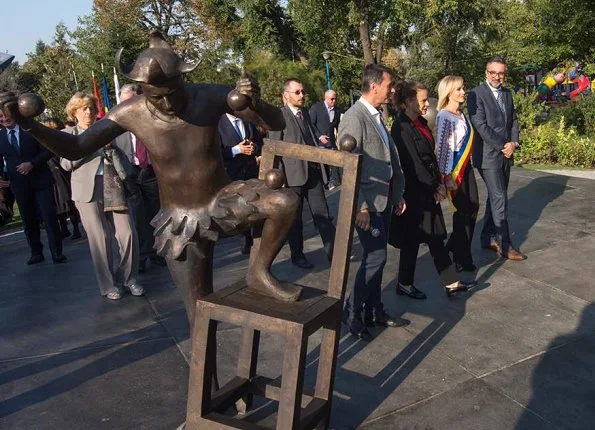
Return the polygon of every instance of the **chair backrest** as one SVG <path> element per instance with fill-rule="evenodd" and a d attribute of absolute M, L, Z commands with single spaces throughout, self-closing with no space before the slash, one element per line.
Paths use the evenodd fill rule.
<path fill-rule="evenodd" d="M 286 157 L 334 166 L 343 168 L 342 185 L 337 220 L 332 263 L 327 294 L 331 297 L 343 300 L 348 276 L 350 251 L 352 243 L 355 213 L 357 200 L 358 184 L 361 166 L 362 154 L 353 154 L 347 151 L 337 151 L 304 145 L 294 144 L 282 141 L 270 139 L 264 139 L 259 178 L 263 179 L 267 171 L 275 167 L 276 157 Z M 257 254 L 260 243 L 260 229 L 254 229 L 254 243 L 250 258 L 250 265 Z"/>

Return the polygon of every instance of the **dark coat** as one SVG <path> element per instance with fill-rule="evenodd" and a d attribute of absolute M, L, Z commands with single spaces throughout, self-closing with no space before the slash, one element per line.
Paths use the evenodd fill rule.
<path fill-rule="evenodd" d="M 288 106 L 283 106 L 281 109 L 285 120 L 286 128 L 280 131 L 269 131 L 268 138 L 284 141 L 290 143 L 306 145 L 308 144 L 304 137 L 296 117 Z M 281 161 L 280 168 L 284 171 L 287 186 L 302 186 L 307 182 L 309 173 L 308 162 L 288 157 L 281 157 Z M 308 135 L 308 138 L 316 147 L 318 142 L 315 135 L 307 109 L 301 109 L 305 130 Z M 321 173 L 323 184 L 327 182 L 324 166 L 320 163 Z"/>
<path fill-rule="evenodd" d="M 11 188 L 16 197 L 21 193 L 27 194 L 34 190 L 43 190 L 52 187 L 54 183 L 53 176 L 46 162 L 52 157 L 52 153 L 45 148 L 34 139 L 32 135 L 19 128 L 19 150 L 17 151 L 8 141 L 7 129 L 0 130 L 0 155 L 2 155 L 6 166 L 8 179 L 11 183 Z M 17 172 L 16 167 L 23 162 L 32 162 L 33 168 L 28 175 L 23 175 Z"/>
<path fill-rule="evenodd" d="M 391 134 L 396 145 L 405 179 L 405 190 L 403 196 L 407 205 L 406 211 L 400 216 L 392 215 L 389 236 L 389 243 L 396 247 L 400 247 L 405 243 L 427 243 L 430 238 L 446 238 L 446 229 L 444 219 L 440 204 L 435 201 L 434 194 L 441 182 L 441 178 L 435 153 L 435 144 L 433 140 L 428 140 L 424 135 L 405 114 L 401 113 L 396 119 L 391 130 Z M 424 118 L 419 119 L 432 135 Z"/>
<path fill-rule="evenodd" d="M 237 131 L 225 114 L 221 116 L 218 125 L 218 136 L 220 143 L 226 171 L 232 181 L 253 179 L 258 177 L 259 168 L 256 161 L 256 156 L 260 156 L 262 145 L 262 138 L 253 124 L 244 121 L 244 126 L 246 135 L 246 139 L 250 140 L 254 143 L 255 151 L 253 155 L 238 154 L 234 157 L 231 149 L 242 141 Z"/>
<path fill-rule="evenodd" d="M 310 109 L 309 113 L 316 137 L 318 144 L 327 148 L 332 149 L 336 148 L 335 133 L 337 131 L 340 120 L 341 111 L 335 106 L 334 110 L 335 112 L 332 123 L 331 121 L 324 101 L 317 102 Z M 329 136 L 329 141 L 326 145 L 322 145 L 318 139 L 323 135 Z"/>

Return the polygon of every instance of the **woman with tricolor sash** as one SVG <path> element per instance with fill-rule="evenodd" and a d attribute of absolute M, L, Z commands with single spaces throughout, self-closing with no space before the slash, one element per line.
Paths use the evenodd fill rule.
<path fill-rule="evenodd" d="M 465 101 L 465 93 L 463 77 L 457 76 L 446 76 L 438 83 L 438 92 L 439 98 L 437 106 L 438 112 L 436 119 L 437 145 L 437 152 L 438 164 L 453 212 L 453 231 L 447 243 L 447 247 L 453 254 L 453 258 L 458 272 L 475 272 L 476 268 L 473 262 L 471 251 L 471 246 L 479 205 L 477 186 L 471 161 L 471 157 L 474 135 L 474 130 L 470 122 L 460 108 Z"/>
<path fill-rule="evenodd" d="M 446 198 L 446 190 L 442 182 L 435 153 L 435 143 L 431 132 L 423 116 L 429 107 L 427 88 L 417 82 L 405 82 L 399 90 L 397 96 L 400 113 L 395 120 L 391 132 L 396 145 L 405 179 L 405 187 L 404 198 L 407 203 L 407 210 L 400 216 L 393 215 L 391 219 L 388 242 L 400 250 L 398 281 L 396 288 L 398 294 L 421 300 L 426 298 L 426 294 L 414 285 L 414 276 L 420 243 L 427 243 L 442 285 L 449 296 L 469 285 L 460 282 L 453 263 L 444 244 L 447 234 L 440 202 Z"/>

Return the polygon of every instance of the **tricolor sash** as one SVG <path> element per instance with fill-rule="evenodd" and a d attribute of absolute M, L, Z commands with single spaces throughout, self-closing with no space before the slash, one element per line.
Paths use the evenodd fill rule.
<path fill-rule="evenodd" d="M 447 192 L 454 213 L 457 210 L 453 203 L 456 194 L 462 183 L 466 169 L 469 164 L 474 136 L 474 130 L 470 122 L 465 115 L 463 115 L 466 124 L 467 132 L 463 139 L 463 142 L 461 147 L 454 157 L 453 164 L 454 167 L 451 173 L 451 175 L 458 189 Z"/>

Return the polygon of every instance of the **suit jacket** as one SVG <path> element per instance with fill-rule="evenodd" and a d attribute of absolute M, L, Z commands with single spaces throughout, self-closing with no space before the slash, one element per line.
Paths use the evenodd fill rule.
<path fill-rule="evenodd" d="M 325 135 L 329 137 L 329 143 L 324 147 L 331 149 L 336 147 L 335 132 L 338 128 L 341 112 L 335 105 L 334 111 L 335 111 L 334 117 L 331 123 L 329 115 L 326 105 L 324 101 L 320 101 L 312 106 L 309 112 L 310 117 L 317 140 L 317 144 L 322 145 L 319 140 L 320 136 Z"/>
<path fill-rule="evenodd" d="M 484 83 L 470 91 L 468 98 L 468 110 L 471 122 L 475 130 L 475 137 L 472 156 L 474 167 L 488 169 L 501 168 L 507 163 L 513 163 L 513 158 L 507 159 L 501 151 L 507 142 L 519 142 L 519 127 L 510 90 L 502 87 L 502 93 L 505 109 L 505 115 L 501 110 L 488 84 Z"/>
<path fill-rule="evenodd" d="M 130 132 L 126 132 L 116 138 L 113 142 L 113 146 L 117 147 L 126 157 L 130 163 L 134 164 L 134 154 L 132 150 L 132 141 Z"/>
<path fill-rule="evenodd" d="M 282 106 L 282 110 L 286 125 L 285 129 L 278 131 L 270 131 L 267 135 L 272 139 L 286 141 L 292 143 L 306 145 L 298 120 L 291 110 L 288 106 Z M 281 157 L 281 167 L 285 174 L 287 186 L 302 186 L 308 181 L 308 162 L 286 157 Z M 303 117 L 304 125 L 307 133 L 309 133 L 315 146 L 317 141 L 309 116 L 308 111 L 302 108 L 301 110 Z M 323 183 L 327 182 L 324 166 L 320 164 Z"/>
<path fill-rule="evenodd" d="M 352 152 L 364 154 L 359 184 L 358 201 L 358 210 L 367 209 L 372 212 L 384 212 L 389 205 L 396 205 L 404 194 L 405 182 L 398 155 L 394 141 L 388 132 L 389 146 L 385 144 L 378 125 L 364 104 L 358 100 L 351 108 L 346 111 L 339 126 L 339 139 L 346 134 L 354 137 L 357 143 L 356 149 Z M 388 193 L 391 188 L 393 193 Z"/>
<path fill-rule="evenodd" d="M 61 158 L 60 165 L 64 170 L 72 172 L 71 177 L 72 199 L 74 201 L 90 203 L 93 199 L 95 184 L 95 177 L 103 158 L 103 147 L 95 152 L 81 159 L 73 161 Z M 64 129 L 64 132 L 77 135 L 85 131 L 76 127 Z"/>
<path fill-rule="evenodd" d="M 41 145 L 34 137 L 19 127 L 18 135 L 19 143 L 19 151 L 9 143 L 8 136 L 8 129 L 4 129 L 0 130 L 0 155 L 4 158 L 4 162 L 7 168 L 7 178 L 11 183 L 11 188 L 16 197 L 21 193 L 27 193 L 33 190 L 43 190 L 53 186 L 54 180 L 47 162 L 52 157 L 52 153 Z M 33 168 L 29 174 L 23 175 L 17 172 L 16 167 L 23 162 L 32 162 Z"/>
<path fill-rule="evenodd" d="M 225 114 L 221 116 L 218 125 L 218 137 L 224 161 L 225 168 L 229 176 L 232 181 L 252 179 L 258 177 L 258 172 L 259 168 L 256 162 L 256 156 L 260 155 L 262 144 L 262 138 L 253 124 L 243 121 L 246 139 L 251 140 L 254 144 L 255 150 L 253 155 L 238 154 L 234 157 L 231 149 L 243 140 L 233 125 Z"/>
<path fill-rule="evenodd" d="M 405 188 L 404 197 L 407 203 L 407 209 L 400 217 L 393 214 L 389 236 L 389 243 L 398 247 L 408 243 L 427 243 L 431 238 L 446 238 L 446 229 L 440 204 L 436 203 L 434 194 L 441 183 L 441 177 L 435 152 L 435 144 L 433 140 L 429 140 L 415 125 L 406 114 L 402 113 L 396 118 L 391 130 L 391 134 L 396 144 L 405 179 Z M 420 116 L 420 120 L 431 136 L 431 131 L 427 126 L 426 120 Z"/>

